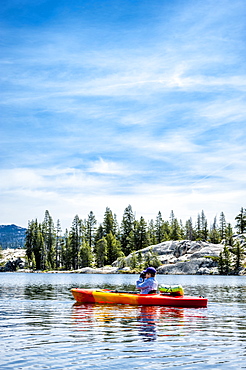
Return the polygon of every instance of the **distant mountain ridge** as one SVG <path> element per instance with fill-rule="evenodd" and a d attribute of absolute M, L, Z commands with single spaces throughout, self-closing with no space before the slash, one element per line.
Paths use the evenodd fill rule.
<path fill-rule="evenodd" d="M 10 225 L 0 225 L 0 245 L 3 249 L 12 248 L 16 249 L 17 248 L 22 248 L 24 247 L 26 231 L 28 229 L 12 224 Z"/>

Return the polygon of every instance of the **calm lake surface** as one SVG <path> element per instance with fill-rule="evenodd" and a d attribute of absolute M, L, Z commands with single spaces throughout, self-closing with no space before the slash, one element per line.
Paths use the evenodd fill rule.
<path fill-rule="evenodd" d="M 190 276 L 158 275 L 159 284 L 182 284 L 186 295 L 203 295 L 209 299 L 208 308 L 196 309 L 161 307 L 87 304 L 76 305 L 70 292 L 73 287 L 102 288 L 134 290 L 137 275 L 62 274 L 22 273 L 0 273 L 0 370 L 21 369 L 118 369 L 235 369 L 246 369 L 246 277 L 210 276 Z"/>

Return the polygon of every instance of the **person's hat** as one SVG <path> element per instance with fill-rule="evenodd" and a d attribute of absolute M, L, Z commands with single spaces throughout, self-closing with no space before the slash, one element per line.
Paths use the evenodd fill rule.
<path fill-rule="evenodd" d="M 156 269 L 153 267 L 149 267 L 145 270 L 145 274 L 146 273 L 156 274 Z"/>

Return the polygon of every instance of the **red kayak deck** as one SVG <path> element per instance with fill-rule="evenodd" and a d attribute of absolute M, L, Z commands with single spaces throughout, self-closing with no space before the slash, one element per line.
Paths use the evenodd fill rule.
<path fill-rule="evenodd" d="M 70 290 L 71 291 L 76 301 L 80 303 L 88 303 L 111 304 L 119 304 L 142 305 L 169 306 L 173 307 L 194 308 L 207 307 L 208 300 L 204 297 L 184 296 L 174 296 L 162 294 L 136 294 L 124 292 L 115 292 L 107 290 L 101 289 L 96 290 L 90 289 L 83 289 L 75 288 Z"/>

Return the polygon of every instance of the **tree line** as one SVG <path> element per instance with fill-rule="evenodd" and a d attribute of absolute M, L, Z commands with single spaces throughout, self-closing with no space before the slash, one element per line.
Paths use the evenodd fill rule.
<path fill-rule="evenodd" d="M 110 265 L 116 260 L 148 246 L 169 240 L 205 240 L 215 244 L 225 240 L 227 245 L 232 245 L 233 226 L 226 222 L 225 215 L 221 212 L 218 221 L 215 217 L 209 228 L 204 211 L 198 214 L 197 219 L 194 224 L 191 217 L 184 223 L 176 218 L 172 210 L 168 220 L 163 220 L 161 212 L 158 212 L 155 220 L 146 221 L 142 216 L 137 220 L 130 204 L 125 209 L 120 225 L 117 221 L 117 217 L 108 206 L 104 214 L 103 222 L 98 225 L 94 212 L 90 212 L 86 219 L 80 219 L 78 215 L 74 217 L 70 230 L 62 231 L 59 219 L 55 224 L 48 210 L 46 210 L 43 222 L 39 223 L 37 219 L 28 222 L 25 241 L 25 245 L 29 266 L 38 270 L 64 269 L 68 270 L 86 267 L 102 267 L 106 265 Z M 246 210 L 243 207 L 235 218 L 235 228 L 239 234 L 246 232 Z M 223 272 L 226 258 L 225 253 L 221 257 L 220 265 Z M 156 256 L 151 256 L 154 258 L 147 261 L 148 264 L 158 264 Z"/>

